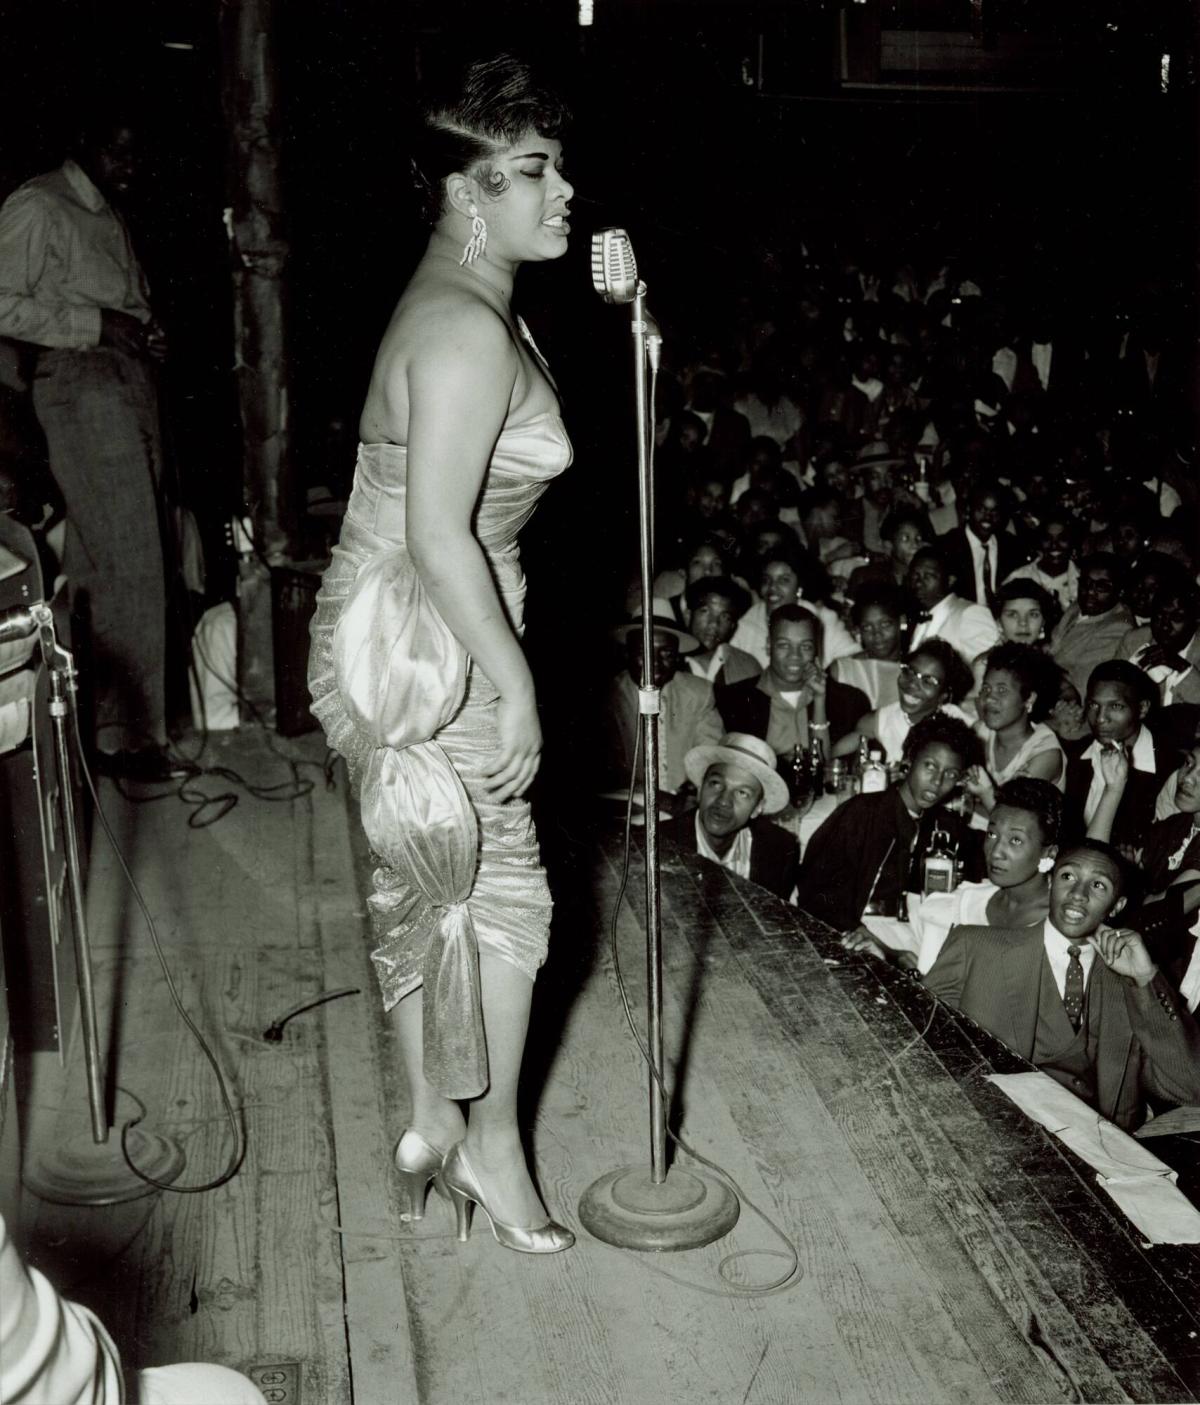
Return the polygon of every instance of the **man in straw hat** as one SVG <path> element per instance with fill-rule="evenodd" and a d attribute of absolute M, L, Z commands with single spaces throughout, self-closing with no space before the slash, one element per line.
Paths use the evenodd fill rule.
<path fill-rule="evenodd" d="M 725 734 L 718 744 L 694 746 L 685 757 L 686 774 L 698 792 L 698 809 L 668 821 L 661 831 L 682 849 L 713 861 L 788 900 L 794 888 L 798 870 L 798 845 L 794 836 L 765 818 L 785 808 L 789 800 L 787 785 L 776 771 L 774 754 L 763 739 L 737 732 Z"/>

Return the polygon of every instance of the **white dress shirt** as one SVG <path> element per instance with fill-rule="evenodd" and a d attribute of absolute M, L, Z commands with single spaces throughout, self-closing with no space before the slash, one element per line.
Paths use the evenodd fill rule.
<path fill-rule="evenodd" d="M 966 538 L 971 552 L 974 576 L 976 599 L 980 604 L 984 604 L 995 587 L 998 558 L 998 544 L 994 533 L 985 543 L 979 539 L 969 525 L 965 529 Z"/>
<path fill-rule="evenodd" d="M 1085 824 L 1089 824 L 1096 813 L 1105 784 L 1100 763 L 1102 748 L 1099 742 L 1094 740 L 1081 755 L 1081 759 L 1092 761 L 1092 778 L 1084 809 Z M 1146 727 L 1141 727 L 1128 754 L 1132 768 L 1154 775 L 1156 769 L 1156 757 L 1153 739 Z"/>
<path fill-rule="evenodd" d="M 1066 572 L 1056 577 L 1048 575 L 1036 562 L 1028 563 L 1011 572 L 1005 579 L 1005 583 L 1019 579 L 1028 579 L 1035 582 L 1057 599 L 1060 606 L 1064 611 L 1077 602 L 1079 572 L 1075 561 L 1069 561 Z"/>
<path fill-rule="evenodd" d="M 1083 970 L 1084 988 L 1086 992 L 1092 967 L 1096 959 L 1096 951 L 1089 938 L 1071 939 L 1060 933 L 1048 917 L 1043 924 L 1043 939 L 1045 951 L 1060 997 L 1064 997 L 1067 972 L 1070 962 L 1069 946 L 1074 945 L 1079 948 L 1079 959 Z"/>
<path fill-rule="evenodd" d="M 930 620 L 916 624 L 911 637 L 910 652 L 927 639 L 937 637 L 944 639 L 960 652 L 968 663 L 999 642 L 1000 632 L 992 615 L 984 606 L 968 602 L 952 592 L 946 596 L 933 607 Z"/>
<path fill-rule="evenodd" d="M 695 821 L 695 829 L 697 840 L 697 849 L 700 856 L 708 859 L 744 878 L 749 878 L 752 841 L 752 836 L 748 826 L 738 831 L 729 849 L 723 856 L 716 853 L 709 843 L 697 810 Z"/>
<path fill-rule="evenodd" d="M 1132 657 L 1131 661 L 1145 672 L 1158 685 L 1162 706 L 1168 706 L 1173 702 L 1176 688 L 1191 671 L 1193 666 L 1188 660 L 1194 657 L 1198 637 L 1194 633 L 1186 646 L 1177 652 L 1188 665 L 1182 670 L 1174 669 L 1164 663 L 1148 668 L 1141 661 L 1149 650 L 1155 646 L 1153 639 L 1145 645 Z"/>
<path fill-rule="evenodd" d="M 701 663 L 693 656 L 686 656 L 683 661 L 693 674 L 711 683 L 715 680 L 727 657 L 729 647 L 727 643 L 722 643 L 715 648 L 707 665 Z"/>

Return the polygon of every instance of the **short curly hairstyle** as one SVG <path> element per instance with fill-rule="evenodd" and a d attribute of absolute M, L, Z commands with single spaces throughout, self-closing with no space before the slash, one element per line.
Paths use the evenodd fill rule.
<path fill-rule="evenodd" d="M 970 727 L 960 719 L 939 710 L 913 725 L 905 736 L 902 749 L 902 759 L 910 764 L 924 748 L 938 744 L 944 745 L 962 757 L 964 769 L 980 762 L 982 753 L 979 741 Z"/>
<path fill-rule="evenodd" d="M 1014 642 L 1005 642 L 994 647 L 985 656 L 985 674 L 994 671 L 1007 671 L 1015 678 L 1023 701 L 1035 695 L 1036 699 L 1030 711 L 1030 719 L 1035 722 L 1045 721 L 1059 700 L 1059 669 L 1051 657 L 1034 647 Z"/>
<path fill-rule="evenodd" d="M 999 623 L 1004 605 L 1020 598 L 1036 601 L 1042 614 L 1047 638 L 1052 632 L 1062 617 L 1062 610 L 1056 597 L 1046 590 L 1035 580 L 1025 577 L 1007 579 L 997 589 L 994 594 L 993 616 Z"/>
<path fill-rule="evenodd" d="M 897 621 L 905 620 L 909 607 L 907 594 L 901 587 L 883 582 L 870 582 L 856 592 L 851 605 L 851 622 L 857 628 L 861 627 L 864 615 L 868 608 L 878 608 Z"/>
<path fill-rule="evenodd" d="M 1057 845 L 1061 836 L 1063 801 L 1062 794 L 1050 781 L 1027 777 L 1017 777 L 997 788 L 995 795 L 995 807 L 1003 806 L 1024 811 L 1033 815 L 1037 821 L 1044 846 Z"/>
<path fill-rule="evenodd" d="M 962 656 L 948 641 L 936 636 L 924 641 L 913 649 L 904 660 L 905 665 L 912 667 L 921 655 L 938 661 L 942 668 L 951 702 L 958 703 L 971 691 L 974 681 L 971 669 Z"/>
<path fill-rule="evenodd" d="M 489 168 L 493 159 L 530 131 L 551 139 L 559 139 L 569 124 L 570 114 L 561 98 L 540 82 L 529 62 L 511 53 L 502 53 L 468 64 L 451 88 L 429 100 L 413 139 L 411 157 L 413 183 L 427 223 L 435 224 L 445 208 L 445 179 L 456 172 L 476 174 L 487 192 L 498 196 L 509 186 L 506 178 Z"/>
<path fill-rule="evenodd" d="M 751 600 L 749 592 L 735 580 L 727 576 L 703 576 L 689 583 L 684 592 L 686 604 L 689 611 L 697 610 L 706 596 L 717 595 L 727 599 L 735 616 L 740 618 L 750 606 Z"/>

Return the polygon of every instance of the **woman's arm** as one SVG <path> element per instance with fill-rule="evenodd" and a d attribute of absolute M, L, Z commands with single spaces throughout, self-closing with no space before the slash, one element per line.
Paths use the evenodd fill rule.
<path fill-rule="evenodd" d="M 837 757 L 857 754 L 861 738 L 875 739 L 878 735 L 876 710 L 863 715 L 858 721 L 855 730 L 848 732 L 834 746 L 833 755 Z"/>
<path fill-rule="evenodd" d="M 472 521 L 484 476 L 508 410 L 520 363 L 504 322 L 487 307 L 467 305 L 446 310 L 408 367 L 408 476 L 406 528 L 409 551 L 423 585 L 447 625 L 499 692 L 500 746 L 486 780 L 496 801 L 523 794 L 536 772 L 542 743 L 531 675 L 521 647 L 506 617 L 485 556 L 473 532 Z"/>
<path fill-rule="evenodd" d="M 1063 753 L 1058 748 L 1048 748 L 1030 758 L 1021 773 L 1030 778 L 1042 779 L 1051 782 L 1057 782 L 1062 773 L 1064 761 Z"/>

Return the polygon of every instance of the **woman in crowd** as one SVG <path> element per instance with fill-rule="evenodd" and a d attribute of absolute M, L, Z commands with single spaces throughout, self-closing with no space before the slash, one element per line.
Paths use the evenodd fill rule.
<path fill-rule="evenodd" d="M 863 693 L 873 710 L 898 701 L 898 680 L 904 654 L 907 628 L 907 601 L 901 588 L 888 584 L 873 584 L 865 587 L 855 596 L 851 609 L 851 619 L 854 632 L 862 646 L 856 654 L 834 660 L 830 670 L 832 678 Z"/>
<path fill-rule="evenodd" d="M 561 169 L 565 107 L 519 60 L 504 56 L 470 65 L 457 92 L 426 111 L 413 164 L 433 230 L 425 253 L 384 334 L 361 417 L 359 460 L 341 538 L 319 592 L 310 668 L 313 709 L 356 782 L 369 843 L 380 861 L 370 905 L 379 942 L 372 956 L 406 1066 L 411 1119 L 394 1152 L 406 1219 L 421 1219 L 430 1182 L 437 1179 L 456 1205 L 460 1240 L 469 1233 L 471 1204 L 482 1207 L 500 1244 L 527 1253 L 554 1253 L 573 1244 L 572 1233 L 548 1217 L 527 1167 L 517 1119 L 517 1094 L 535 974 L 545 958 L 552 905 L 525 794 L 540 764 L 541 732 L 532 678 L 520 641 L 525 586 L 515 539 L 548 484 L 572 459 L 550 373 L 510 303 L 519 265 L 556 260 L 568 249 L 570 185 Z M 428 820 L 436 800 L 440 824 Z"/>
<path fill-rule="evenodd" d="M 978 756 L 978 741 L 964 721 L 937 712 L 919 721 L 905 737 L 903 756 L 906 772 L 898 784 L 881 791 L 855 796 L 838 806 L 814 833 L 804 854 L 798 893 L 799 907 L 844 933 L 846 944 L 856 950 L 860 940 L 873 940 L 861 924 L 864 914 L 896 914 L 901 896 L 921 889 L 920 859 L 935 827 L 944 830 L 959 850 L 967 877 L 979 877 L 979 841 L 962 819 L 941 807 Z"/>
<path fill-rule="evenodd" d="M 685 552 L 683 569 L 662 571 L 654 581 L 654 598 L 668 600 L 672 613 L 682 628 L 687 628 L 688 608 L 686 597 L 687 587 L 698 580 L 708 577 L 730 577 L 734 559 L 726 541 L 722 537 L 706 532 L 697 538 Z M 627 613 L 633 614 L 640 607 L 640 582 L 627 602 Z"/>
<path fill-rule="evenodd" d="M 971 673 L 962 657 L 944 639 L 932 638 L 923 643 L 904 660 L 897 677 L 898 696 L 896 701 L 878 708 L 861 719 L 856 728 L 834 746 L 835 757 L 857 753 L 862 738 L 879 741 L 889 764 L 900 763 L 906 738 L 913 726 L 940 711 L 966 723 L 971 721 L 958 705 L 971 687 Z"/>
<path fill-rule="evenodd" d="M 981 736 L 985 745 L 985 765 L 972 769 L 966 787 L 975 799 L 978 811 L 987 816 L 995 806 L 997 788 L 1020 776 L 1048 781 L 1063 789 L 1066 758 L 1056 735 L 1044 722 L 1057 698 L 1057 668 L 1047 656 L 1025 644 L 1005 643 L 988 652 L 984 679 L 977 696 Z"/>
<path fill-rule="evenodd" d="M 1039 584 L 1029 579 L 1009 577 L 996 591 L 993 613 L 1000 630 L 1003 641 L 1044 649 L 1051 633 L 1062 614 L 1054 598 Z"/>
<path fill-rule="evenodd" d="M 757 583 L 760 596 L 741 619 L 731 641 L 733 646 L 751 654 L 765 667 L 769 662 L 768 620 L 772 612 L 781 604 L 802 603 L 816 614 L 822 624 L 823 642 L 822 667 L 827 668 L 834 659 L 857 652 L 857 645 L 835 611 L 822 602 L 828 590 L 828 580 L 824 573 L 798 544 L 783 542 L 767 551 L 758 562 L 759 576 Z"/>
<path fill-rule="evenodd" d="M 979 882 L 963 881 L 953 892 L 911 897 L 908 905 L 909 919 L 916 941 L 916 954 L 897 952 L 898 965 L 915 966 L 923 974 L 931 968 L 951 928 L 958 925 L 1016 928 L 1033 926 L 1045 920 L 1049 905 L 1048 878 L 1057 849 L 1061 829 L 1062 799 L 1059 790 L 1046 781 L 1021 777 L 999 787 L 982 847 L 986 878 Z"/>

